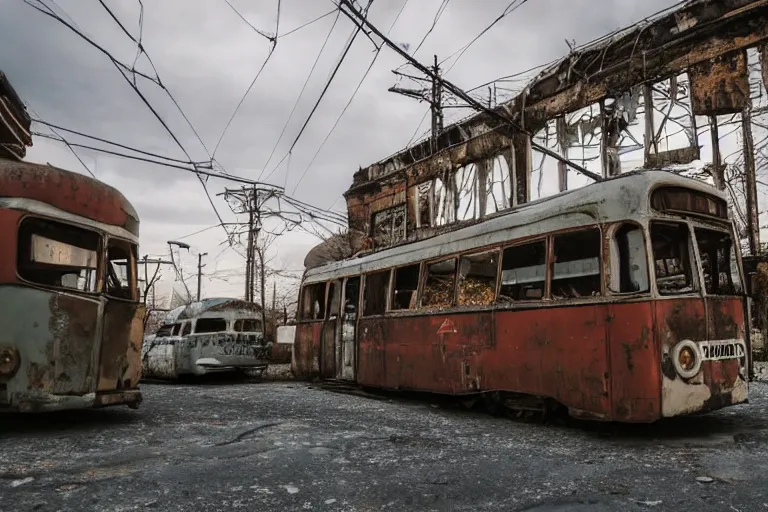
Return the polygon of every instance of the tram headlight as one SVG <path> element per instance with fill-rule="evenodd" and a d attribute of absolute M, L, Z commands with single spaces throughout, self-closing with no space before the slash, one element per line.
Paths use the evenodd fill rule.
<path fill-rule="evenodd" d="M 20 359 L 18 351 L 14 347 L 0 346 L 0 377 L 9 377 L 16 373 L 20 364 Z"/>
<path fill-rule="evenodd" d="M 675 345 L 672 351 L 672 359 L 675 369 L 680 376 L 686 379 L 692 378 L 699 373 L 702 361 L 699 349 L 693 341 L 689 340 L 685 340 Z"/>

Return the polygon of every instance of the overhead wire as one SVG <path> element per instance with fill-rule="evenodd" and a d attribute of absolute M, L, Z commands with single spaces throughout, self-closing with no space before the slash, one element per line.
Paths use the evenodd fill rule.
<path fill-rule="evenodd" d="M 264 165 L 258 179 L 261 180 L 261 177 L 271 161 L 278 146 L 296 110 L 313 73 L 328 42 L 337 24 L 341 14 L 340 10 L 336 9 L 331 12 L 336 12 L 336 17 L 320 49 L 300 92 L 298 97 L 280 134 L 277 141 L 271 151 L 267 161 Z M 275 171 L 273 170 L 265 179 L 265 181 L 269 179 Z"/>
<path fill-rule="evenodd" d="M 278 38 L 282 38 L 292 34 L 297 31 L 302 29 L 338 11 L 338 9 L 333 9 L 316 18 L 297 27 L 282 34 L 278 35 Z"/>
<path fill-rule="evenodd" d="M 357 24 L 341 55 L 338 62 L 334 68 L 318 98 L 286 154 L 275 167 L 278 168 L 293 150 L 297 144 L 326 94 L 358 35 L 363 29 Z M 363 12 L 366 17 L 368 12 L 373 2 L 373 0 L 370 0 Z"/>
<path fill-rule="evenodd" d="M 241 18 L 259 34 L 268 38 L 272 44 L 266 58 L 235 108 L 226 125 L 212 153 L 213 159 L 219 147 L 231 124 L 245 100 L 273 55 L 276 48 L 279 28 L 280 12 L 282 0 L 278 0 L 276 22 L 276 31 L 274 36 L 268 36 L 254 27 L 240 14 Z M 239 14 L 237 10 L 232 6 L 229 0 L 225 0 L 235 12 Z"/>
<path fill-rule="evenodd" d="M 336 128 L 357 94 L 376 62 L 383 48 L 383 44 L 377 48 L 374 56 L 360 81 L 357 85 L 350 98 L 335 121 L 333 125 L 325 137 L 320 146 L 315 153 L 296 184 L 293 189 L 292 194 L 295 194 L 299 186 L 307 174 L 312 165 L 315 161 Z M 389 35 L 408 4 L 409 0 L 405 0 L 401 8 L 389 28 L 387 35 Z M 287 174 L 286 176 L 286 185 L 287 183 Z M 444 1 L 447 5 L 447 0 Z"/>

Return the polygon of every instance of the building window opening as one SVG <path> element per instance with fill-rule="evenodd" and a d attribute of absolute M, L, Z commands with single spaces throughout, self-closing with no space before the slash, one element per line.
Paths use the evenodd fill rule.
<path fill-rule="evenodd" d="M 650 284 L 648 273 L 647 256 L 642 228 L 633 224 L 624 224 L 616 229 L 613 236 L 611 258 L 612 265 L 611 280 L 611 291 L 618 293 L 628 293 L 649 292 Z"/>
<path fill-rule="evenodd" d="M 511 247 L 504 250 L 502 260 L 502 282 L 499 297 L 499 301 L 514 301 L 539 300 L 544 297 L 546 281 L 546 244 L 544 240 L 532 243 Z"/>
<path fill-rule="evenodd" d="M 687 225 L 680 223 L 652 223 L 651 228 L 651 238 L 654 261 L 657 288 L 661 295 L 671 295 L 689 293 L 694 291 L 692 276 L 689 243 L 689 231 Z"/>
<path fill-rule="evenodd" d="M 479 254 L 462 256 L 459 264 L 458 295 L 458 305 L 485 306 L 495 302 L 499 252 L 493 251 Z"/>
<path fill-rule="evenodd" d="M 404 204 L 375 213 L 373 217 L 373 232 L 374 244 L 378 247 L 396 244 L 404 240 L 406 236 L 406 205 Z"/>
<path fill-rule="evenodd" d="M 225 318 L 200 318 L 196 320 L 195 331 L 196 334 L 225 332 L 227 329 L 227 324 Z"/>
<path fill-rule="evenodd" d="M 64 288 L 86 292 L 96 292 L 98 284 L 98 255 L 101 238 L 98 233 L 56 222 L 39 219 L 26 218 L 19 227 L 17 265 L 19 276 L 26 281 L 46 286 Z"/>
<path fill-rule="evenodd" d="M 695 229 L 695 235 L 701 259 L 705 289 L 708 295 L 740 295 L 743 291 L 739 270 L 731 237 L 728 233 L 704 229 Z"/>
<path fill-rule="evenodd" d="M 449 307 L 453 304 L 454 294 L 454 287 L 456 272 L 456 259 L 451 259 L 428 265 L 422 300 L 422 307 L 438 308 Z"/>
<path fill-rule="evenodd" d="M 554 253 L 552 269 L 552 299 L 561 299 L 597 296 L 601 294 L 601 273 L 600 269 L 601 235 L 597 228 L 559 235 L 554 237 Z"/>
<path fill-rule="evenodd" d="M 386 313 L 386 308 L 389 292 L 390 270 L 379 272 L 366 275 L 365 282 L 363 316 L 380 315 Z"/>
<path fill-rule="evenodd" d="M 301 318 L 303 320 L 319 320 L 323 319 L 323 315 L 325 308 L 325 295 L 326 283 L 317 283 L 305 287 L 303 293 L 302 299 Z"/>
<path fill-rule="evenodd" d="M 417 295 L 420 271 L 420 265 L 417 264 L 395 269 L 395 281 L 392 305 L 393 310 L 415 309 L 416 305 Z"/>

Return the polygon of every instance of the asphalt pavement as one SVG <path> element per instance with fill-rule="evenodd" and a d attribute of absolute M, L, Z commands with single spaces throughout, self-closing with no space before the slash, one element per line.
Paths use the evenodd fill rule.
<path fill-rule="evenodd" d="M 187 384 L 143 384 L 144 402 L 137 411 L 120 408 L 23 417 L 0 416 L 0 511 L 202 511 L 235 510 L 253 511 L 496 510 L 564 511 L 659 510 L 768 511 L 768 383 L 754 382 L 750 390 L 751 403 L 705 415 L 642 426 L 540 424 L 517 421 L 458 409 L 442 402 L 395 398 L 373 399 L 324 391 L 299 382 L 217 383 Z"/>

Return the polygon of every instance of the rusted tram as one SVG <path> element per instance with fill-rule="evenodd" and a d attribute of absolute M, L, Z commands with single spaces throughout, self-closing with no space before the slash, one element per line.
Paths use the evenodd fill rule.
<path fill-rule="evenodd" d="M 631 173 L 509 210 L 447 233 L 307 270 L 302 284 L 294 351 L 294 371 L 299 377 L 348 380 L 367 387 L 461 395 L 493 394 L 514 407 L 528 408 L 559 404 L 575 417 L 604 421 L 652 422 L 662 418 L 708 411 L 748 401 L 747 365 L 750 355 L 745 330 L 745 298 L 740 253 L 724 195 L 709 185 L 662 170 Z"/>
<path fill-rule="evenodd" d="M 184 376 L 199 376 L 215 373 L 229 372 L 260 376 L 266 369 L 269 363 L 272 344 L 265 339 L 260 306 L 243 300 L 224 298 L 209 298 L 186 306 L 182 306 L 169 312 L 157 333 L 145 340 L 142 359 L 144 376 L 152 378 L 163 379 L 177 379 Z"/>
<path fill-rule="evenodd" d="M 139 234 L 139 219 L 133 207 L 119 191 L 97 180 L 54 167 L 0 159 L 0 327 L 0 410 L 29 412 L 96 407 L 123 404 L 136 408 L 143 398 L 139 389 L 144 308 L 140 303 L 137 282 L 137 250 Z"/>

